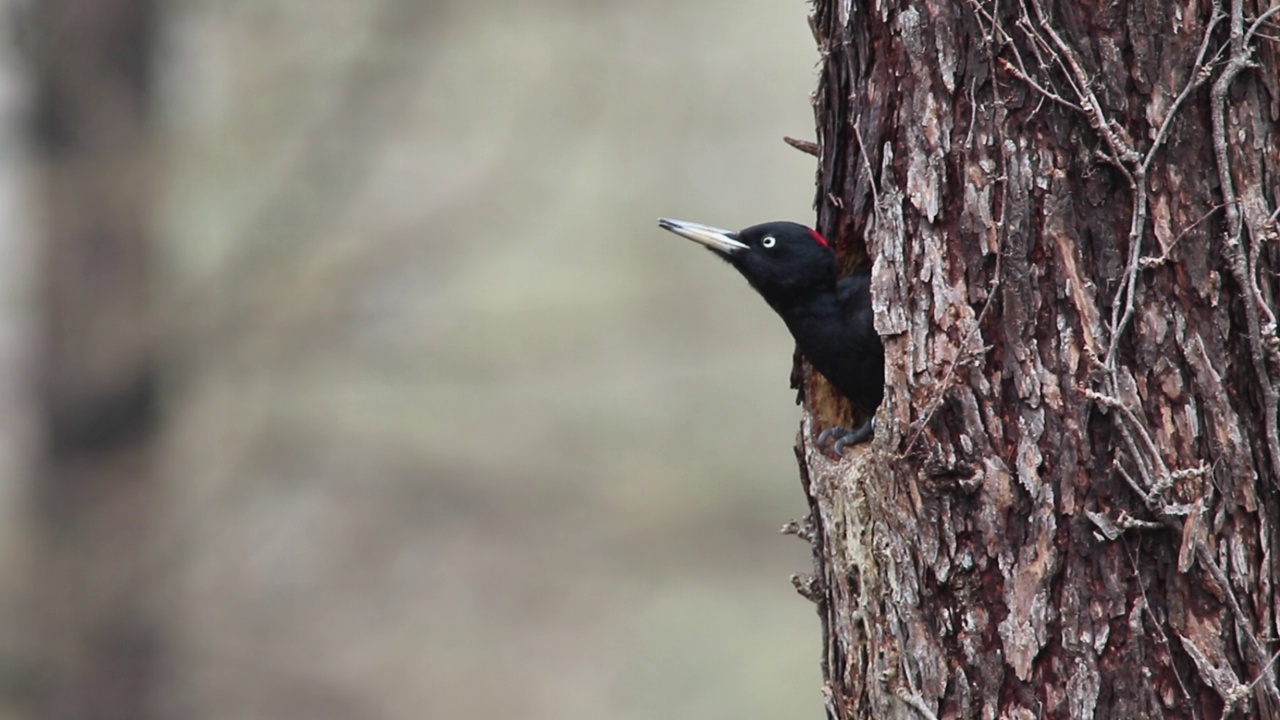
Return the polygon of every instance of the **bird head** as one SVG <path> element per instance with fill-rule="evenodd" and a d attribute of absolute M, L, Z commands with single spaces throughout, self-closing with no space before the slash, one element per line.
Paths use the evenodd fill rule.
<path fill-rule="evenodd" d="M 837 262 L 835 254 L 826 240 L 814 230 L 794 222 L 776 221 L 752 226 L 736 232 L 691 222 L 663 218 L 659 220 L 660 227 L 704 246 L 736 268 L 771 306 L 778 307 L 833 289 L 837 278 Z"/>

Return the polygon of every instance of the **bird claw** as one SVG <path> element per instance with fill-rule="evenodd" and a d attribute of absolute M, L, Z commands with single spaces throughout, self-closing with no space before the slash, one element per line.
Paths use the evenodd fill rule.
<path fill-rule="evenodd" d="M 862 425 L 852 430 L 841 427 L 834 427 L 824 430 L 818 437 L 817 442 L 819 446 L 825 445 L 831 439 L 836 438 L 832 450 L 838 456 L 842 456 L 844 449 L 848 446 L 861 443 L 869 439 L 874 431 L 875 422 L 874 417 Z"/>
<path fill-rule="evenodd" d="M 848 435 L 851 431 L 843 427 L 830 427 L 820 433 L 817 439 L 817 443 L 820 447 L 824 445 L 833 438 L 840 439 Z"/>

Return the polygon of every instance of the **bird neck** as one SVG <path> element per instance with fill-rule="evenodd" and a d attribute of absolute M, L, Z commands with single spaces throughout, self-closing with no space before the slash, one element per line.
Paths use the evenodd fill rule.
<path fill-rule="evenodd" d="M 769 299 L 769 305 L 791 325 L 793 320 L 839 314 L 836 286 L 834 282 L 796 288 L 793 292 L 782 294 L 776 299 Z"/>

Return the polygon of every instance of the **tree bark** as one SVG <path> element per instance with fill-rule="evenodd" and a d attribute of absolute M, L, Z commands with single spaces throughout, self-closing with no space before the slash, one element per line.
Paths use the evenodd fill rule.
<path fill-rule="evenodd" d="M 824 60 L 817 95 L 819 228 L 835 242 L 848 268 L 871 261 L 877 326 L 886 343 L 887 391 L 874 441 L 835 461 L 814 446 L 816 431 L 848 420 L 844 406 L 813 372 L 801 372 L 806 412 L 797 450 L 812 515 L 800 531 L 813 542 L 816 573 L 796 585 L 817 603 L 824 630 L 824 667 L 829 718 L 1164 718 L 1280 717 L 1277 685 L 1280 482 L 1280 346 L 1276 326 L 1280 247 L 1276 222 L 1280 199 L 1280 12 L 1258 0 L 1055 3 L 1051 0 L 816 0 L 811 23 Z"/>

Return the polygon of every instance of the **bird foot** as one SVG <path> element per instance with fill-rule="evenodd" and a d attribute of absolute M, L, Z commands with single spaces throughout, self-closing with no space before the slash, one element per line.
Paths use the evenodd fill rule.
<path fill-rule="evenodd" d="M 818 437 L 817 442 L 819 446 L 823 446 L 834 437 L 835 441 L 832 450 L 838 456 L 842 456 L 845 447 L 866 441 L 872 436 L 875 425 L 874 417 L 862 425 L 854 429 L 839 427 L 834 427 L 824 430 Z"/>

